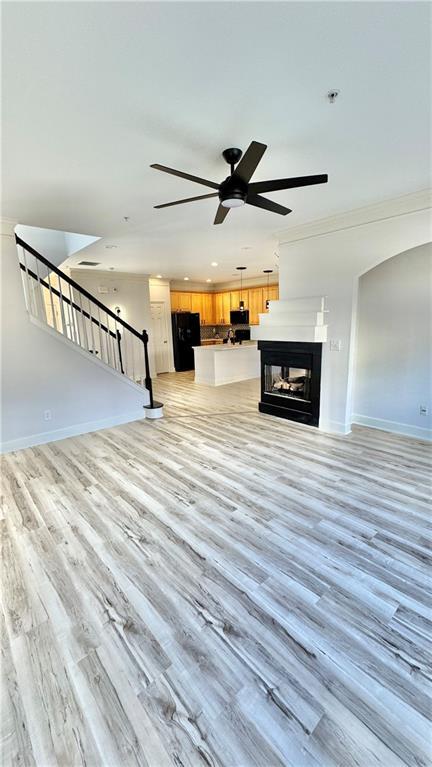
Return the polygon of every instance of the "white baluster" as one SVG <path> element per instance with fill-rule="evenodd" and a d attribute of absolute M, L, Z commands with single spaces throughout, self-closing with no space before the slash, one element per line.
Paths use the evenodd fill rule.
<path fill-rule="evenodd" d="M 57 325 L 57 319 L 54 306 L 53 294 L 52 290 L 50 274 L 48 271 L 47 276 L 49 290 L 50 300 L 52 315 L 52 327 L 56 330 L 58 330 Z"/>
<path fill-rule="evenodd" d="M 103 344 L 102 331 L 101 324 L 100 309 L 98 305 L 98 315 L 99 335 L 99 344 L 100 346 L 99 357 L 103 362 L 104 360 Z"/>
<path fill-rule="evenodd" d="M 60 297 L 59 298 L 60 307 L 60 311 L 62 326 L 62 334 L 66 336 L 67 338 L 67 326 L 65 317 L 64 306 L 63 296 L 61 284 L 61 277 L 58 277 L 58 284 Z"/>
<path fill-rule="evenodd" d="M 90 317 L 90 329 L 92 345 L 93 354 L 95 355 L 96 354 L 94 337 L 93 319 L 93 309 L 92 305 L 89 300 L 88 305 L 88 309 Z"/>
<path fill-rule="evenodd" d="M 32 284 L 33 280 L 34 279 L 30 277 L 27 262 L 27 258 L 26 249 L 22 248 L 23 252 L 24 264 L 26 273 L 27 289 L 27 308 L 30 314 L 36 317 L 34 310 L 34 294 Z"/>
<path fill-rule="evenodd" d="M 80 292 L 79 295 L 79 300 L 81 317 L 82 339 L 84 342 L 84 347 L 88 352 L 89 348 L 87 332 L 86 319 L 83 312 L 82 300 L 82 296 Z"/>

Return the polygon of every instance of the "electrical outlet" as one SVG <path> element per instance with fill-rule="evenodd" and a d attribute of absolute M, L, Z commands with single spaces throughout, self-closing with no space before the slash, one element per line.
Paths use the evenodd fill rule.
<path fill-rule="evenodd" d="M 334 351 L 339 352 L 341 351 L 341 341 L 339 340 L 330 340 L 330 351 Z"/>
<path fill-rule="evenodd" d="M 419 408 L 419 413 L 424 416 L 428 415 L 428 407 L 425 405 L 420 405 Z"/>
<path fill-rule="evenodd" d="M 44 420 L 46 421 L 50 421 L 52 418 L 52 411 L 50 410 L 45 410 L 44 413 Z"/>

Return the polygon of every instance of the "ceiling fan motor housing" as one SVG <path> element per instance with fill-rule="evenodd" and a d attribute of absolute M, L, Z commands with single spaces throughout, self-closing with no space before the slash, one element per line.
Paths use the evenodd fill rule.
<path fill-rule="evenodd" d="M 221 204 L 228 200 L 238 200 L 240 204 L 246 202 L 247 194 L 247 185 L 241 179 L 236 177 L 235 175 L 227 177 L 220 185 L 218 193 Z"/>

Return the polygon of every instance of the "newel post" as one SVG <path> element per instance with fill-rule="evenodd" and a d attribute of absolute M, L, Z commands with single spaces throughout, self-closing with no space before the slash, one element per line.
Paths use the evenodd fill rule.
<path fill-rule="evenodd" d="M 148 352 L 148 334 L 145 328 L 142 332 L 142 337 L 144 348 L 145 370 L 145 386 L 149 392 L 150 402 L 150 407 L 153 408 L 154 406 L 153 394 L 152 381 L 150 373 L 149 361 Z"/>

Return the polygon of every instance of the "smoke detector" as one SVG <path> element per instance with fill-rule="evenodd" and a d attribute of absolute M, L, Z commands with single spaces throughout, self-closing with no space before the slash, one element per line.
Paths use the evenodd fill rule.
<path fill-rule="evenodd" d="M 332 89 L 327 92 L 327 98 L 330 104 L 333 104 L 336 100 L 340 93 L 341 92 L 337 89 Z"/>

